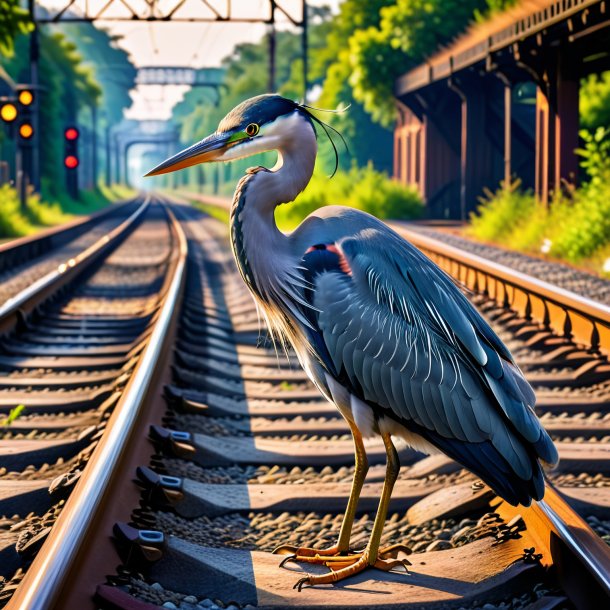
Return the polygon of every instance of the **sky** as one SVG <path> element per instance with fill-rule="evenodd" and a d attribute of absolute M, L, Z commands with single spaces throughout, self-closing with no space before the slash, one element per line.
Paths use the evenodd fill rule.
<path fill-rule="evenodd" d="M 228 55 L 236 44 L 243 42 L 257 42 L 265 34 L 267 26 L 262 24 L 226 23 L 203 23 L 141 22 L 119 22 L 101 21 L 102 25 L 112 33 L 122 36 L 120 44 L 130 55 L 135 66 L 169 66 L 218 67 L 222 58 Z M 133 104 L 126 114 L 127 118 L 167 120 L 171 115 L 171 109 L 182 97 L 187 88 L 179 86 L 138 86 L 132 93 Z M 232 0 L 232 14 L 237 17 L 267 17 L 269 13 L 269 0 Z M 211 17 L 212 13 L 202 0 L 186 0 L 175 16 L 190 17 L 198 16 Z M 298 20 L 301 15 L 301 0 L 278 0 L 279 4 Z M 76 0 L 73 5 L 76 10 L 87 2 L 91 11 L 99 10 L 108 0 Z M 158 8 L 165 13 L 178 4 L 180 0 L 157 0 Z M 311 6 L 330 5 L 335 11 L 341 0 L 307 0 Z M 225 15 L 228 0 L 206 0 L 218 11 Z M 65 6 L 68 0 L 39 0 L 40 5 L 47 7 Z M 291 27 L 289 22 L 280 12 L 276 11 L 277 28 Z M 144 10 L 147 5 L 145 0 L 125 0 L 138 11 Z M 118 15 L 122 5 L 122 0 L 114 0 L 113 15 Z"/>

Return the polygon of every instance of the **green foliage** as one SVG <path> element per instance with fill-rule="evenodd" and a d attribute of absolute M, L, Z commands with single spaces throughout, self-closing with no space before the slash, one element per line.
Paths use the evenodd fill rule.
<path fill-rule="evenodd" d="M 599 74 L 594 74 L 590 75 L 581 81 L 581 86 L 579 98 L 580 122 L 582 128 L 590 131 L 594 131 L 599 127 L 610 126 L 610 70 Z"/>
<path fill-rule="evenodd" d="M 308 187 L 298 196 L 294 202 L 280 207 L 276 211 L 276 219 L 280 228 L 287 229 L 295 227 L 310 213 L 324 205 L 344 205 L 364 211 L 383 219 L 411 219 L 421 217 L 423 210 L 423 205 L 419 194 L 413 189 L 408 188 L 389 178 L 383 173 L 376 171 L 370 164 L 363 168 L 354 166 L 347 172 L 340 171 L 331 179 L 316 172 Z"/>
<path fill-rule="evenodd" d="M 349 41 L 351 74 L 350 81 L 355 99 L 361 102 L 375 120 L 388 127 L 392 125 L 395 115 L 393 92 L 394 82 L 399 76 L 415 66 L 462 31 L 474 19 L 476 10 L 480 13 L 488 7 L 485 0 L 397 0 L 392 5 L 381 9 L 379 25 L 362 30 L 356 30 Z"/>
<path fill-rule="evenodd" d="M 19 34 L 24 34 L 30 31 L 33 27 L 29 17 L 28 11 L 20 7 L 20 0 L 0 0 L 0 55 L 11 56 L 14 50 L 14 38 Z"/>
<path fill-rule="evenodd" d="M 326 27 L 329 31 L 326 38 L 326 44 L 312 56 L 312 77 L 323 86 L 320 98 L 316 103 L 317 107 L 334 109 L 349 106 L 349 111 L 339 114 L 322 117 L 343 134 L 349 145 L 349 152 L 340 151 L 348 168 L 354 160 L 360 167 L 372 162 L 377 170 L 390 171 L 392 164 L 392 142 L 393 137 L 391 129 L 374 122 L 371 116 L 355 97 L 349 80 L 352 72 L 349 41 L 354 32 L 379 25 L 381 9 L 392 4 L 395 0 L 376 0 L 368 2 L 361 2 L 357 0 L 347 0 L 340 5 L 340 11 Z M 328 151 L 324 159 L 328 171 L 330 161 Z"/>
<path fill-rule="evenodd" d="M 519 233 L 535 211 L 536 205 L 535 198 L 528 192 L 521 192 L 519 180 L 513 183 L 503 186 L 494 193 L 487 191 L 486 198 L 482 199 L 477 214 L 471 215 L 470 229 L 473 235 L 482 240 L 499 243 L 505 243 L 512 238 L 512 233 Z"/>
<path fill-rule="evenodd" d="M 35 232 L 40 226 L 47 226 L 67 221 L 70 217 L 65 215 L 58 204 L 42 202 L 39 196 L 30 194 L 27 198 L 26 209 L 22 211 L 16 190 L 7 185 L 1 185 L 0 190 L 0 237 L 14 237 L 26 235 Z"/>
<path fill-rule="evenodd" d="M 494 194 L 490 193 L 475 215 L 471 217 L 470 234 L 479 239 L 538 254 L 546 254 L 575 263 L 580 263 L 592 259 L 600 272 L 604 254 L 610 250 L 610 130 L 600 128 L 594 133 L 580 132 L 586 147 L 578 151 L 582 159 L 581 165 L 587 176 L 587 182 L 567 196 L 557 193 L 548 207 L 537 202 L 533 193 L 520 191 L 518 183 L 501 188 Z"/>
<path fill-rule="evenodd" d="M 75 46 L 82 59 L 83 65 L 90 69 L 102 92 L 100 102 L 104 124 L 117 124 L 123 119 L 123 111 L 131 106 L 132 101 L 129 94 L 130 89 L 135 88 L 136 69 L 130 61 L 128 53 L 118 46 L 119 37 L 111 35 L 105 30 L 90 23 L 67 23 L 62 25 L 62 31 L 65 35 Z"/>
<path fill-rule="evenodd" d="M 379 7 L 389 4 L 392 0 L 377 0 L 365 3 L 349 0 L 341 5 L 340 15 L 331 18 L 329 9 L 310 7 L 309 47 L 310 51 L 310 84 L 324 85 L 322 96 L 313 104 L 319 107 L 333 109 L 351 104 L 349 111 L 339 115 L 321 113 L 320 117 L 342 132 L 349 144 L 350 152 L 346 152 L 339 142 L 342 166 L 349 167 L 354 159 L 361 167 L 372 160 L 377 168 L 387 170 L 391 169 L 392 143 L 392 132 L 373 123 L 370 117 L 353 98 L 349 81 L 349 62 L 339 57 L 340 52 L 347 52 L 347 42 L 355 27 L 366 27 L 379 20 Z M 180 124 L 183 144 L 190 144 L 214 131 L 222 117 L 233 107 L 248 97 L 267 92 L 268 78 L 268 40 L 265 38 L 258 43 L 239 44 L 222 64 L 226 71 L 227 89 L 222 91 L 218 101 L 213 92 L 193 89 L 186 94 L 183 101 L 174 109 L 174 116 Z M 281 94 L 293 99 L 303 99 L 302 83 L 301 42 L 299 33 L 280 31 L 277 35 L 277 88 Z M 334 164 L 334 155 L 322 132 L 320 138 L 320 157 L 326 172 L 330 173 Z M 231 176 L 241 174 L 253 160 L 237 161 L 230 171 Z M 261 164 L 273 163 L 273 155 L 268 155 L 261 158 Z M 206 181 L 212 181 L 214 172 L 206 168 Z M 193 179 L 198 175 L 194 172 L 188 175 Z"/>
<path fill-rule="evenodd" d="M 89 214 L 117 201 L 124 200 L 135 195 L 135 191 L 115 184 L 112 188 L 102 187 L 89 191 L 80 191 L 79 200 L 73 200 L 64 192 L 60 192 L 60 196 L 56 199 L 41 198 L 38 194 L 28 194 L 25 211 L 21 209 L 17 191 L 8 185 L 1 185 L 0 190 L 0 238 L 25 236 L 34 233 L 42 228 L 67 222 L 76 214 Z"/>
<path fill-rule="evenodd" d="M 562 222 L 550 252 L 570 260 L 577 261 L 590 256 L 598 249 L 610 243 L 610 130 L 599 127 L 594 134 L 583 130 L 580 135 L 585 143 L 585 148 L 578 151 L 582 159 L 581 165 L 588 175 L 588 182 L 575 192 L 573 205 L 568 205 Z"/>

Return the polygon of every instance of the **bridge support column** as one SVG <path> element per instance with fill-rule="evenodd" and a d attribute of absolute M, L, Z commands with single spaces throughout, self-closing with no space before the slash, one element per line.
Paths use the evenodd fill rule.
<path fill-rule="evenodd" d="M 555 116 L 555 147 L 554 184 L 555 188 L 560 188 L 563 180 L 575 185 L 577 180 L 578 170 L 578 158 L 575 152 L 579 145 L 579 76 L 577 67 L 580 62 L 571 61 L 566 48 L 562 48 L 559 53 L 558 64 L 558 75 L 556 83 L 557 89 L 557 110 Z"/>
<path fill-rule="evenodd" d="M 504 130 L 503 155 L 503 180 L 505 187 L 511 183 L 513 170 L 512 163 L 512 86 L 507 80 L 503 84 L 503 108 Z"/>
<path fill-rule="evenodd" d="M 426 204 L 427 215 L 434 218 L 459 218 L 460 132 L 460 121 L 459 100 L 453 96 L 438 95 L 438 90 L 433 90 L 427 93 L 419 93 L 402 100 L 401 113 L 401 124 L 395 137 L 395 155 L 394 159 L 395 175 L 402 183 L 417 186 Z"/>
<path fill-rule="evenodd" d="M 411 109 L 399 103 L 399 122 L 394 134 L 394 176 L 403 184 L 416 188 L 423 197 L 424 193 L 422 178 L 423 139 L 422 139 L 424 124 Z"/>
<path fill-rule="evenodd" d="M 575 151 L 579 144 L 579 70 L 580 60 L 576 57 L 568 57 L 568 47 L 561 47 L 557 53 L 555 65 L 546 73 L 546 86 L 538 86 L 536 102 L 536 173 L 535 188 L 537 197 L 544 203 L 548 203 L 553 192 L 566 183 L 576 184 L 578 173 L 578 159 Z"/>
<path fill-rule="evenodd" d="M 461 101 L 460 172 L 460 218 L 465 221 L 471 212 L 476 210 L 478 199 L 483 193 L 485 187 L 494 189 L 507 172 L 507 145 L 508 147 L 508 167 L 510 173 L 510 135 L 506 144 L 504 134 L 510 133 L 510 116 L 507 128 L 505 113 L 506 93 L 501 83 L 495 79 L 487 77 L 473 77 L 471 78 L 450 79 L 449 87 L 456 92 Z"/>

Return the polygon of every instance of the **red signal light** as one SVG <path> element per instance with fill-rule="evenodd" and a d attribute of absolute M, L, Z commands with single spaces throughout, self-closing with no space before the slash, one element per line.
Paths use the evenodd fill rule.
<path fill-rule="evenodd" d="M 69 169 L 74 169 L 78 167 L 79 163 L 79 161 L 77 157 L 73 155 L 68 155 L 64 160 L 65 167 Z"/>
<path fill-rule="evenodd" d="M 71 127 L 70 127 L 65 130 L 64 135 L 65 135 L 65 139 L 69 141 L 73 141 L 77 140 L 79 136 L 79 132 L 77 128 Z"/>

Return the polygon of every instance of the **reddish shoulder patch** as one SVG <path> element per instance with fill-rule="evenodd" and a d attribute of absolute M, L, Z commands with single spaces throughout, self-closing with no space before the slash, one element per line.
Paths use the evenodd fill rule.
<path fill-rule="evenodd" d="M 312 246 L 308 248 L 305 254 L 309 253 L 316 250 L 326 250 L 335 254 L 338 258 L 339 266 L 342 272 L 348 275 L 352 276 L 352 270 L 347 259 L 341 250 L 333 243 L 329 244 L 319 244 Z"/>

